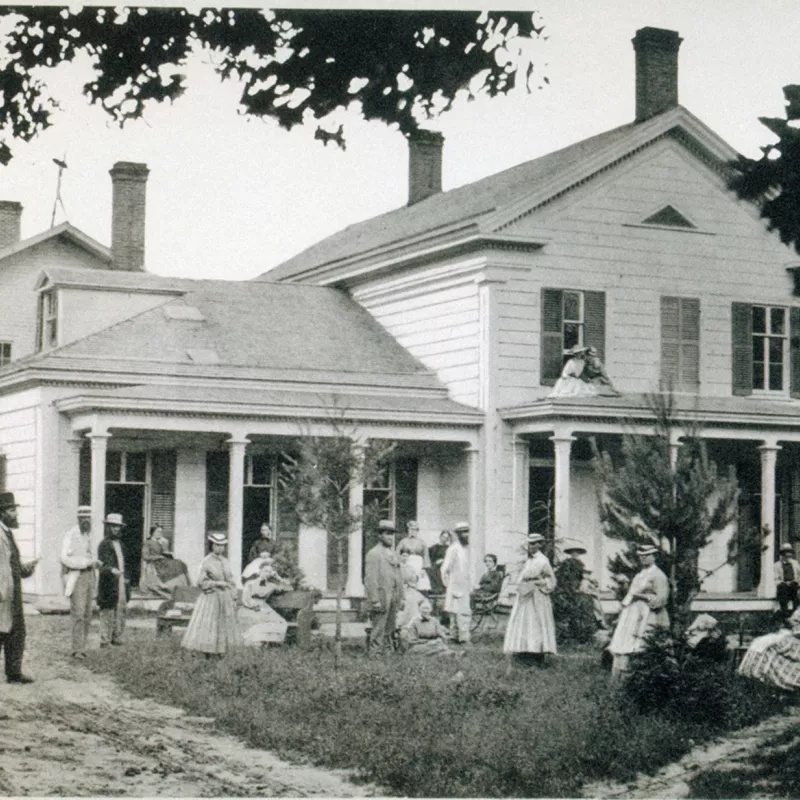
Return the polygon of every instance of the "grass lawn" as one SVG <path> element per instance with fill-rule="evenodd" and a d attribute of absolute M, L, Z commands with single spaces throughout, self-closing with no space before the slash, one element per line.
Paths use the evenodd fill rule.
<path fill-rule="evenodd" d="M 724 722 L 713 713 L 705 723 L 692 723 L 660 714 L 637 715 L 611 686 L 594 650 L 565 649 L 549 668 L 519 669 L 507 677 L 499 639 L 480 641 L 462 662 L 464 681 L 452 683 L 453 664 L 398 655 L 385 661 L 366 661 L 361 648 L 346 649 L 340 671 L 334 672 L 331 652 L 321 648 L 305 652 L 289 647 L 261 650 L 248 648 L 217 661 L 180 650 L 178 636 L 156 640 L 152 631 L 132 630 L 126 647 L 90 651 L 87 666 L 111 674 L 136 697 L 148 696 L 217 719 L 217 726 L 259 748 L 269 749 L 288 759 L 345 769 L 398 795 L 437 797 L 576 797 L 585 781 L 607 778 L 625 780 L 678 758 L 695 743 L 720 732 L 722 725 L 733 727 L 753 722 L 778 708 L 756 684 L 736 681 L 733 704 Z"/>

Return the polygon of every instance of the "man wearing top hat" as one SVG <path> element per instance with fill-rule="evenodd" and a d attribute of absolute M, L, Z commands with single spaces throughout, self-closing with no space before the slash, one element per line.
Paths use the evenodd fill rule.
<path fill-rule="evenodd" d="M 126 557 L 121 541 L 121 533 L 124 526 L 122 515 L 118 513 L 108 513 L 105 520 L 106 536 L 98 547 L 99 572 L 98 589 L 98 606 L 100 610 L 101 634 L 101 647 L 109 645 L 120 645 L 125 625 L 125 615 L 129 592 L 129 581 L 126 577 Z"/>
<path fill-rule="evenodd" d="M 458 522 L 454 528 L 455 538 L 448 548 L 441 569 L 442 580 L 446 588 L 444 611 L 450 615 L 450 631 L 453 642 L 466 644 L 470 643 L 471 621 L 469 558 L 467 548 L 470 530 L 468 522 Z"/>
<path fill-rule="evenodd" d="M 365 592 L 369 607 L 372 630 L 370 634 L 370 647 L 376 652 L 385 653 L 389 648 L 396 625 L 397 614 L 404 606 L 404 589 L 399 557 L 394 549 L 395 524 L 389 520 L 380 520 L 378 528 L 379 542 L 367 552 L 365 559 Z"/>
<path fill-rule="evenodd" d="M 22 562 L 12 530 L 18 527 L 17 510 L 14 494 L 10 492 L 2 492 L 0 496 L 0 646 L 4 651 L 6 677 L 9 683 L 31 683 L 32 679 L 24 675 L 21 670 L 25 643 L 25 624 L 23 610 L 22 580 L 33 574 L 38 558 L 28 562 Z"/>
<path fill-rule="evenodd" d="M 91 538 L 91 506 L 82 505 L 77 508 L 77 524 L 70 528 L 64 536 L 61 552 L 62 576 L 64 583 L 64 595 L 70 599 L 70 612 L 72 623 L 72 658 L 85 659 L 87 642 L 92 613 L 94 594 L 94 569 L 102 563 L 93 557 Z"/>
<path fill-rule="evenodd" d="M 776 590 L 776 598 L 780 606 L 780 612 L 783 619 L 788 619 L 792 612 L 798 608 L 798 592 L 800 588 L 800 563 L 796 560 L 793 544 L 785 543 L 779 548 L 779 560 L 774 563 L 774 571 Z"/>

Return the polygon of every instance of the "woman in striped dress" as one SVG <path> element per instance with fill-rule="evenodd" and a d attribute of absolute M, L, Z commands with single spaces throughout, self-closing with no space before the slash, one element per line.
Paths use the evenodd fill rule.
<path fill-rule="evenodd" d="M 209 656 L 214 655 L 222 656 L 232 647 L 242 645 L 242 639 L 237 622 L 236 615 L 237 590 L 230 564 L 224 555 L 228 537 L 221 533 L 213 533 L 208 536 L 213 551 L 202 562 L 197 585 L 203 590 L 195 605 L 189 624 L 181 643 L 184 648 L 204 653 Z"/>

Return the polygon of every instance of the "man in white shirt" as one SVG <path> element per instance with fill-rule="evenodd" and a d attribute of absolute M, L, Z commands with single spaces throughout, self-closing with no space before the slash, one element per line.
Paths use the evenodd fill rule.
<path fill-rule="evenodd" d="M 64 583 L 64 595 L 70 599 L 70 612 L 72 623 L 72 657 L 81 660 L 86 658 L 86 650 L 88 635 L 92 617 L 94 594 L 94 568 L 99 566 L 100 562 L 93 557 L 91 543 L 91 507 L 83 505 L 77 508 L 77 524 L 69 529 L 64 536 L 61 553 L 62 575 Z"/>
<path fill-rule="evenodd" d="M 450 635 L 454 643 L 469 644 L 471 631 L 471 617 L 469 559 L 467 548 L 469 541 L 470 528 L 468 523 L 462 521 L 454 527 L 455 539 L 448 548 L 441 569 L 441 576 L 446 589 L 444 611 L 450 615 Z"/>

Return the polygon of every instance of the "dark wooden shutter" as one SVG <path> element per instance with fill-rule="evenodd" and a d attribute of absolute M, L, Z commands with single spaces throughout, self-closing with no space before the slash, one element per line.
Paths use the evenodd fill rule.
<path fill-rule="evenodd" d="M 676 297 L 662 297 L 660 313 L 661 331 L 661 353 L 660 376 L 663 390 L 677 386 L 680 380 L 680 300 Z"/>
<path fill-rule="evenodd" d="M 687 389 L 698 388 L 700 381 L 699 373 L 700 351 L 700 300 L 695 298 L 680 298 L 680 325 L 681 331 L 680 354 L 680 368 L 679 381 L 682 387 Z"/>
<path fill-rule="evenodd" d="M 0 455 L 0 490 L 5 491 L 6 489 L 7 461 L 7 455 Z"/>
<path fill-rule="evenodd" d="M 407 531 L 407 521 L 417 518 L 417 488 L 418 468 L 417 459 L 413 457 L 398 457 L 395 462 L 395 521 L 397 530 L 403 534 Z"/>
<path fill-rule="evenodd" d="M 605 363 L 606 358 L 605 349 L 605 292 L 587 291 L 584 293 L 584 345 L 596 348 L 600 359 Z"/>
<path fill-rule="evenodd" d="M 84 441 L 80 449 L 79 458 L 79 495 L 76 502 L 80 505 L 91 505 L 91 449 L 88 441 Z"/>
<path fill-rule="evenodd" d="M 790 393 L 792 397 L 800 397 L 800 307 L 790 307 Z"/>
<path fill-rule="evenodd" d="M 733 302 L 732 307 L 732 394 L 740 396 L 752 394 L 753 357 L 752 344 L 752 308 L 750 304 Z"/>
<path fill-rule="evenodd" d="M 562 329 L 563 315 L 563 291 L 554 289 L 542 289 L 541 300 L 541 338 L 540 361 L 540 385 L 553 386 L 560 375 L 563 363 L 563 333 Z"/>
<path fill-rule="evenodd" d="M 700 300 L 693 298 L 661 297 L 661 382 L 663 388 L 673 387 L 687 389 L 696 389 L 699 382 Z"/>
<path fill-rule="evenodd" d="M 161 525 L 168 537 L 174 541 L 176 468 L 177 464 L 177 456 L 175 450 L 155 450 L 152 455 L 151 523 Z"/>

